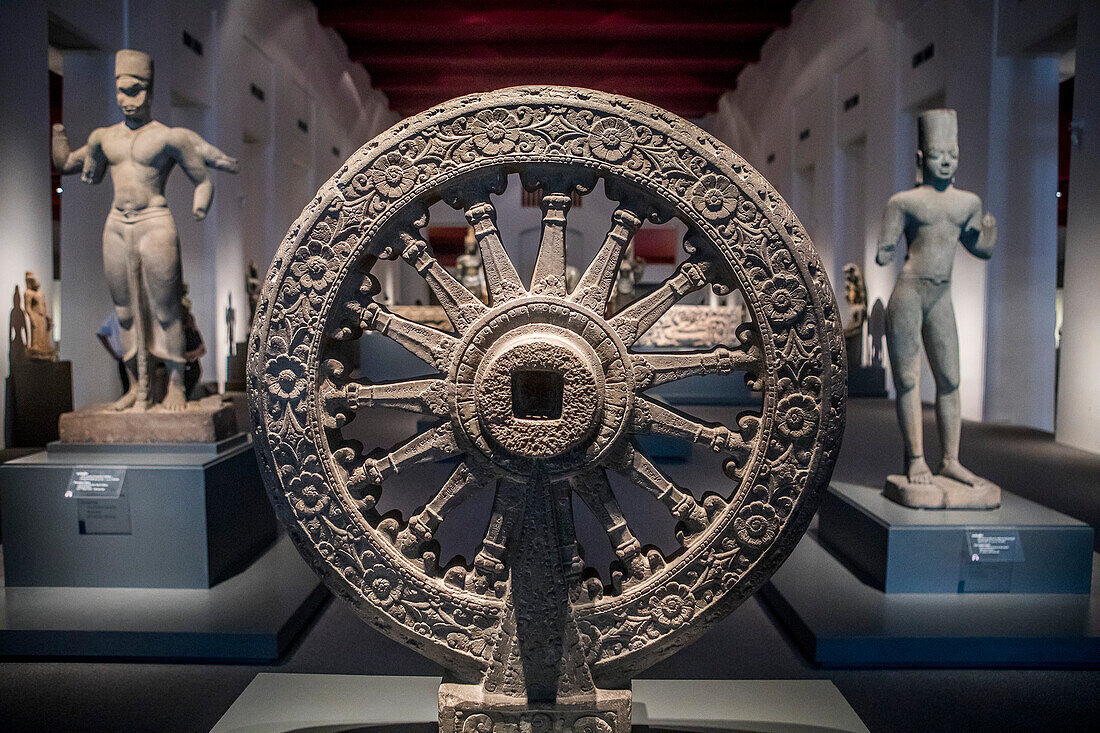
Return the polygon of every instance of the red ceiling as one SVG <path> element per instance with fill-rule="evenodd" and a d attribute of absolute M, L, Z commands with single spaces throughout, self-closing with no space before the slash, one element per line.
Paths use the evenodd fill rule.
<path fill-rule="evenodd" d="M 743 66 L 758 59 L 761 46 L 775 29 L 788 25 L 794 0 L 712 0 L 636 0 L 627 3 L 602 0 L 559 2 L 549 9 L 500 0 L 484 2 L 458 2 L 447 0 L 355 2 L 351 0 L 314 0 L 321 23 L 336 30 L 346 41 L 352 61 L 361 62 L 371 76 L 372 84 L 388 96 L 391 108 L 407 116 L 456 96 L 514 85 L 547 83 L 594 88 L 646 100 L 693 119 L 716 110 L 719 96 L 734 85 Z"/>

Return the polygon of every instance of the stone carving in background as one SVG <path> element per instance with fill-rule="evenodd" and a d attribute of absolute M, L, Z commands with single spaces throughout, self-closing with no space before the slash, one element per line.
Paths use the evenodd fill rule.
<path fill-rule="evenodd" d="M 898 417 L 905 448 L 905 475 L 889 476 L 883 494 L 904 505 L 923 508 L 992 508 L 1000 505 L 1000 488 L 960 465 L 959 454 L 961 424 L 959 343 L 951 294 L 951 278 L 956 248 L 960 243 L 978 259 L 990 259 L 996 238 L 996 223 L 993 215 L 983 213 L 979 196 L 953 187 L 953 179 L 958 166 L 957 120 L 955 110 L 935 109 L 920 114 L 918 164 L 922 172 L 922 184 L 894 195 L 888 201 L 876 261 L 880 266 L 892 263 L 899 238 L 905 234 L 907 245 L 905 264 L 888 302 L 886 324 L 888 349 L 896 392 Z M 934 475 L 924 458 L 919 380 L 922 339 L 936 385 L 936 416 L 944 460 Z"/>
<path fill-rule="evenodd" d="M 25 274 L 25 288 L 23 296 L 24 309 L 29 325 L 29 337 L 26 354 L 29 359 L 41 361 L 56 361 L 57 353 L 51 334 L 52 320 L 48 303 L 40 288 L 37 276 L 28 270 Z"/>
<path fill-rule="evenodd" d="M 227 303 L 224 315 L 224 321 L 226 325 L 226 336 L 228 344 L 228 353 L 231 357 L 237 353 L 237 346 L 235 330 L 236 322 L 236 310 L 233 305 L 232 298 L 232 290 L 227 295 Z"/>
<path fill-rule="evenodd" d="M 689 305 L 675 304 L 638 339 L 637 344 L 644 347 L 707 347 L 738 342 L 736 332 L 742 323 L 748 322 L 739 309 L 725 306 Z"/>
<path fill-rule="evenodd" d="M 612 312 L 617 312 L 623 308 L 635 299 L 637 285 L 645 273 L 645 262 L 635 257 L 633 244 L 631 244 L 619 264 L 611 305 Z"/>
<path fill-rule="evenodd" d="M 468 228 L 464 243 L 465 252 L 456 259 L 456 265 L 458 269 L 461 284 L 483 302 L 487 302 L 487 295 L 484 275 L 482 271 L 482 258 L 478 250 L 476 237 L 473 228 Z"/>
<path fill-rule="evenodd" d="M 187 404 L 183 385 L 184 341 L 180 312 L 182 277 L 178 236 L 164 193 L 167 176 L 178 164 L 195 186 L 192 213 L 197 220 L 204 219 L 212 202 L 213 186 L 205 167 L 237 173 L 238 163 L 191 130 L 168 127 L 152 119 L 153 63 L 148 55 L 131 49 L 117 52 L 115 73 L 118 104 L 125 117 L 124 122 L 92 131 L 85 145 L 72 152 L 62 125 L 54 125 L 52 147 L 54 164 L 62 175 L 80 172 L 82 182 L 99 184 L 109 170 L 114 188 L 114 198 L 104 231 L 104 265 L 111 296 L 119 317 L 124 354 L 132 385 L 129 391 L 112 406 L 117 410 L 129 409 L 142 411 L 151 405 L 152 359 L 162 360 L 168 371 L 168 388 L 159 407 L 171 411 L 183 410 Z"/>
<path fill-rule="evenodd" d="M 258 304 L 259 294 L 261 286 L 260 276 L 256 265 L 253 260 L 249 260 L 247 264 L 247 271 L 245 283 L 249 309 L 248 314 L 248 323 L 250 329 L 252 326 Z"/>
<path fill-rule="evenodd" d="M 843 429 L 845 393 L 843 330 L 831 286 L 802 225 L 770 185 L 735 153 L 695 126 L 651 105 L 590 90 L 555 87 L 520 87 L 458 99 L 406 120 L 361 148 L 312 200 L 279 249 L 265 283 L 249 347 L 249 394 L 258 456 L 276 510 L 311 565 L 369 624 L 448 668 L 439 696 L 440 731 L 595 731 L 623 733 L 630 729 L 630 678 L 694 639 L 755 591 L 795 547 L 827 486 Z M 758 318 L 716 348 L 656 353 L 634 350 L 638 341 L 681 297 L 708 287 L 725 294 L 738 287 Z M 621 259 L 638 227 L 675 216 L 685 224 L 687 258 L 655 289 L 610 317 L 606 314 Z M 648 388 L 688 377 L 733 371 L 752 376 L 763 406 L 724 424 L 710 423 L 645 396 Z M 478 242 L 488 293 L 486 304 L 441 266 L 425 240 L 426 211 L 440 200 L 464 213 Z M 504 191 L 511 177 L 528 191 L 542 190 L 541 244 L 528 289 L 501 242 L 492 197 Z M 599 249 L 571 292 L 566 285 L 566 221 L 572 194 L 589 194 L 602 177 L 605 193 L 617 203 Z M 380 260 L 400 258 L 424 278 L 453 326 L 446 332 L 406 318 L 379 303 L 380 285 L 372 271 Z M 358 378 L 338 354 L 369 330 L 392 340 L 439 371 L 431 376 L 379 384 Z M 677 484 L 645 456 L 634 436 L 651 434 L 698 443 L 721 456 L 686 487 Z M 450 511 L 476 491 L 493 496 L 487 531 L 472 562 L 440 554 Z M 387 446 L 365 446 L 346 428 L 352 420 L 372 421 L 375 406 L 423 415 L 434 424 Z M 412 466 L 445 460 L 450 478 L 409 517 L 391 507 Z M 615 558 L 609 567 L 587 566 L 572 523 L 572 501 L 583 500 L 603 528 L 591 542 L 608 542 Z M 635 532 L 620 501 L 647 502 L 667 517 L 663 537 Z M 641 490 L 618 497 L 607 476 L 620 475 Z M 304 266 L 317 251 L 332 252 L 322 272 Z M 650 543 L 659 540 L 677 549 L 665 554 Z"/>
<path fill-rule="evenodd" d="M 845 282 L 845 299 L 850 307 L 848 321 L 845 327 L 845 335 L 848 369 L 862 366 L 862 358 L 864 335 L 864 328 L 867 322 L 867 293 L 863 275 L 861 268 L 856 263 L 849 263 L 844 266 Z"/>
<path fill-rule="evenodd" d="M 391 312 L 415 322 L 431 326 L 440 330 L 451 330 L 452 326 L 444 308 L 440 306 L 406 305 L 395 305 L 390 307 Z"/>
<path fill-rule="evenodd" d="M 9 366 L 14 363 L 25 361 L 27 357 L 27 350 L 29 333 L 26 314 L 24 310 L 24 303 L 18 284 L 14 286 L 12 306 L 9 315 L 9 332 L 8 336 L 9 346 Z"/>

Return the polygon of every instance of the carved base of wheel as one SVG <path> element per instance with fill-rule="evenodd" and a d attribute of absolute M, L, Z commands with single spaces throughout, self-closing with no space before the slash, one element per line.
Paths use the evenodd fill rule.
<path fill-rule="evenodd" d="M 507 731 L 579 733 L 631 733 L 631 690 L 596 690 L 593 695 L 551 704 L 533 704 L 522 698 L 486 694 L 482 685 L 443 683 L 439 689 L 439 733 L 503 733 Z"/>

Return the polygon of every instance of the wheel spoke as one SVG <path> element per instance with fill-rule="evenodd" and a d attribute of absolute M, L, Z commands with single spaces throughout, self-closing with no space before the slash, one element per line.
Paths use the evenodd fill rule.
<path fill-rule="evenodd" d="M 424 361 L 444 372 L 450 363 L 453 351 L 458 342 L 453 336 L 438 330 L 391 313 L 379 304 L 371 302 L 363 310 L 360 327 L 365 330 L 373 330 L 390 338 Z"/>
<path fill-rule="evenodd" d="M 619 206 L 612 215 L 613 225 L 606 237 L 603 245 L 581 277 L 576 288 L 570 297 L 571 301 L 588 308 L 602 315 L 610 297 L 621 258 L 629 242 L 642 223 L 641 217 L 634 211 L 624 206 Z"/>
<path fill-rule="evenodd" d="M 571 487 L 581 498 L 604 528 L 612 548 L 626 570 L 628 582 L 641 580 L 648 576 L 650 569 L 641 553 L 641 545 L 629 528 L 620 506 L 612 491 L 604 469 L 600 467 L 594 470 L 573 478 L 570 482 Z"/>
<path fill-rule="evenodd" d="M 525 491 L 525 486 L 506 480 L 501 480 L 498 485 L 490 519 L 481 547 L 474 560 L 473 567 L 466 579 L 466 589 L 481 593 L 485 593 L 492 589 L 496 582 L 505 580 L 506 574 L 507 545 L 514 537 L 518 524 L 522 519 Z"/>
<path fill-rule="evenodd" d="M 728 454 L 741 466 L 748 459 L 751 449 L 739 433 L 735 433 L 724 426 L 704 423 L 666 406 L 642 396 L 638 396 L 629 431 L 636 434 L 651 434 L 687 440 L 709 446 L 715 452 Z"/>
<path fill-rule="evenodd" d="M 567 293 L 565 274 L 566 262 L 566 251 L 565 234 L 568 211 L 571 205 L 571 196 L 567 193 L 547 193 L 540 199 L 543 212 L 541 241 L 532 277 L 531 294 L 565 297 Z"/>
<path fill-rule="evenodd" d="M 484 478 L 471 471 L 466 463 L 461 462 L 440 490 L 422 510 L 410 518 L 406 527 L 396 535 L 396 546 L 408 557 L 414 558 L 418 556 L 423 545 L 432 539 L 436 531 L 448 512 L 463 501 L 476 490 L 484 487 L 487 483 Z"/>
<path fill-rule="evenodd" d="M 353 381 L 325 396 L 326 411 L 333 415 L 346 409 L 354 412 L 360 409 L 374 407 L 382 407 L 445 418 L 449 413 L 446 400 L 446 380 L 435 378 L 420 379 L 374 384 Z"/>
<path fill-rule="evenodd" d="M 558 545 L 560 549 L 560 559 L 567 582 L 572 583 L 579 581 L 584 567 L 584 562 L 580 556 L 579 547 L 576 536 L 572 505 L 572 494 L 568 480 L 552 483 L 549 487 L 554 500 L 555 525 L 558 532 Z"/>
<path fill-rule="evenodd" d="M 351 477 L 351 482 L 373 485 L 379 485 L 388 478 L 411 466 L 444 459 L 461 453 L 454 436 L 452 426 L 448 423 L 419 434 L 379 458 L 367 458 L 359 468 L 354 471 Z"/>
<path fill-rule="evenodd" d="M 624 475 L 650 493 L 668 509 L 671 515 L 683 522 L 688 536 L 696 535 L 705 529 L 707 522 L 706 512 L 695 500 L 691 494 L 678 487 L 631 444 L 626 444 L 624 448 L 611 458 L 609 467 Z"/>
<path fill-rule="evenodd" d="M 763 356 L 761 350 L 755 345 L 749 345 L 735 351 L 721 346 L 704 352 L 656 353 L 632 354 L 636 382 L 644 389 L 695 376 L 711 374 L 727 374 L 737 371 L 743 371 L 754 377 L 763 366 Z"/>
<path fill-rule="evenodd" d="M 495 208 L 488 200 L 475 203 L 467 208 L 465 214 L 468 221 L 472 227 L 480 249 L 487 287 L 491 304 L 495 305 L 525 295 L 526 291 L 518 274 L 501 241 L 496 223 L 496 213 Z"/>
<path fill-rule="evenodd" d="M 634 344 L 642 334 L 661 318 L 680 298 L 705 286 L 712 267 L 709 263 L 689 260 L 681 264 L 673 274 L 651 293 L 629 305 L 610 319 L 610 323 L 628 347 Z"/>
<path fill-rule="evenodd" d="M 401 256 L 409 264 L 423 277 L 435 295 L 456 330 L 460 332 L 466 329 L 488 309 L 479 299 L 443 268 L 435 257 L 430 254 L 427 243 L 423 239 L 404 231 L 401 236 L 404 244 Z"/>

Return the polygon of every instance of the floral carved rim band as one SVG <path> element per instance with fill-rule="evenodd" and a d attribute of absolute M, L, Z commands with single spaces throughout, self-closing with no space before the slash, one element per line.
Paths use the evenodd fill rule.
<path fill-rule="evenodd" d="M 843 334 L 831 286 L 802 225 L 767 181 L 730 149 L 697 127 L 653 105 L 589 90 L 546 86 L 514 88 L 456 99 L 403 121 L 360 148 L 309 203 L 280 246 L 263 289 L 249 347 L 249 393 L 257 449 L 272 502 L 299 549 L 332 590 L 378 630 L 441 663 L 460 681 L 505 694 L 514 688 L 515 659 L 524 661 L 528 694 L 557 679 L 557 690 L 623 686 L 638 672 L 692 641 L 754 592 L 786 558 L 805 531 L 830 477 L 843 429 L 846 392 Z M 682 295 L 704 288 L 741 291 L 753 319 L 736 329 L 739 342 L 694 352 L 641 352 L 631 347 Z M 676 217 L 686 225 L 686 259 L 658 288 L 611 315 L 606 311 L 621 257 L 638 227 Z M 730 426 L 704 422 L 645 394 L 653 386 L 697 374 L 743 372 L 762 404 Z M 441 199 L 466 214 L 481 250 L 489 303 L 485 305 L 442 268 L 426 243 L 427 208 Z M 492 199 L 517 175 L 522 186 L 542 192 L 542 235 L 530 287 L 525 287 L 501 242 Z M 426 280 L 454 328 L 447 332 L 399 317 L 374 299 L 380 287 L 370 271 L 379 260 L 401 258 Z M 571 293 L 565 283 L 565 232 L 572 196 L 589 193 L 600 180 L 616 208 L 601 246 Z M 383 333 L 438 370 L 436 376 L 374 385 L 349 372 L 340 348 L 366 331 Z M 434 534 L 454 505 L 476 490 L 496 492 L 488 531 L 472 564 L 441 566 Z M 678 486 L 646 458 L 635 437 L 646 433 L 701 442 L 723 456 L 723 469 L 700 487 Z M 609 470 L 627 477 L 668 509 L 680 547 L 668 556 L 636 539 L 606 478 Z M 436 425 L 379 456 L 341 435 L 345 423 L 374 406 L 396 407 L 434 419 Z M 408 465 L 457 458 L 453 472 L 431 502 L 408 518 L 375 509 L 388 478 Z M 616 556 L 609 584 L 587 571 L 573 535 L 572 498 L 583 499 L 603 526 Z M 522 415 L 507 393 L 508 383 L 533 368 L 557 375 L 561 415 Z M 557 629 L 533 628 L 552 672 L 542 681 L 518 629 L 542 613 L 561 620 Z"/>

